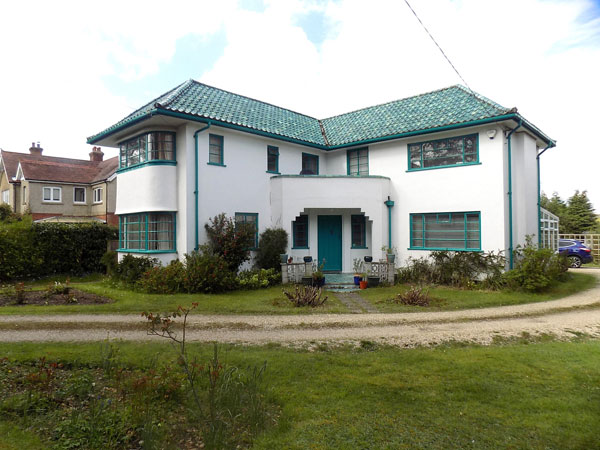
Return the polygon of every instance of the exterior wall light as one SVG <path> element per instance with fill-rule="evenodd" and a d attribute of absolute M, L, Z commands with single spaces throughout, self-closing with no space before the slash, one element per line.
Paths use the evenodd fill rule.
<path fill-rule="evenodd" d="M 491 129 L 487 131 L 487 135 L 489 138 L 489 139 L 493 140 L 497 132 L 497 130 L 495 129 Z"/>

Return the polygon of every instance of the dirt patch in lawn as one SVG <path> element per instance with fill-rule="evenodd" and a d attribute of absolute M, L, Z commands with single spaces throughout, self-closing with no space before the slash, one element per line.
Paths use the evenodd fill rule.
<path fill-rule="evenodd" d="M 5 306 L 14 306 L 37 305 L 41 306 L 62 305 L 91 304 L 100 304 L 111 303 L 115 301 L 109 298 L 86 292 L 75 289 L 71 289 L 68 294 L 50 294 L 46 291 L 42 290 L 38 291 L 28 291 L 23 293 L 23 301 L 18 304 L 16 295 L 0 295 L 0 307 Z"/>

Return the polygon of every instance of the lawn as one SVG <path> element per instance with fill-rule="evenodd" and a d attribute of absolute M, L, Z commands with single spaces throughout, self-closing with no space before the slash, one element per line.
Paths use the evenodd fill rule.
<path fill-rule="evenodd" d="M 378 448 L 558 448 L 562 449 L 599 448 L 600 438 L 597 429 L 600 418 L 600 341 L 580 338 L 572 342 L 558 342 L 546 339 L 535 342 L 523 340 L 488 347 L 455 345 L 424 349 L 397 349 L 364 342 L 358 347 L 331 348 L 323 344 L 315 351 L 284 348 L 276 346 L 258 347 L 221 346 L 221 360 L 242 368 L 266 363 L 266 396 L 280 407 L 280 418 L 257 437 L 253 448 L 265 449 Z M 0 354 L 8 357 L 10 362 L 31 362 L 44 355 L 51 361 L 59 361 L 75 370 L 92 369 L 103 364 L 99 344 L 0 344 Z M 156 354 L 160 361 L 172 360 L 172 348 L 163 343 L 143 344 L 120 343 L 120 362 L 134 368 L 156 366 Z M 9 424 L 0 420 L 0 448 L 47 448 L 47 442 L 37 447 L 34 429 L 28 429 L 22 420 Z M 190 351 L 205 360 L 210 355 L 211 346 L 191 344 Z"/>
<path fill-rule="evenodd" d="M 370 302 L 378 309 L 383 312 L 445 311 L 532 303 L 558 299 L 570 295 L 592 288 L 598 284 L 598 278 L 592 275 L 579 273 L 572 273 L 568 281 L 556 284 L 549 290 L 543 293 L 529 293 L 510 291 L 487 291 L 469 290 L 440 286 L 431 288 L 427 291 L 433 300 L 429 307 L 408 306 L 388 301 L 398 294 L 406 291 L 409 286 L 401 285 L 364 290 L 359 293 L 364 299 Z"/>

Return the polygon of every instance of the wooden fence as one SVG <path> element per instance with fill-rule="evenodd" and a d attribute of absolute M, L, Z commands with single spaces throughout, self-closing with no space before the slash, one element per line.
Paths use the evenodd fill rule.
<path fill-rule="evenodd" d="M 594 257 L 594 262 L 600 263 L 600 234 L 559 234 L 560 239 L 572 239 L 580 241 L 591 249 Z"/>

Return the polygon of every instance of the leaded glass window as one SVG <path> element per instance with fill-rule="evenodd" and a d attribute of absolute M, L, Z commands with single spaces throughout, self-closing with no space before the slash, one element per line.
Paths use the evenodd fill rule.
<path fill-rule="evenodd" d="M 368 148 L 361 148 L 359 149 L 348 150 L 347 155 L 347 175 L 369 175 L 368 152 Z"/>
<path fill-rule="evenodd" d="M 437 213 L 415 214 L 410 214 L 410 249 L 416 249 L 443 250 L 462 250 L 477 251 L 481 250 L 481 224 L 479 212 L 454 212 L 450 213 Z"/>
<path fill-rule="evenodd" d="M 479 162 L 478 151 L 478 134 L 450 138 L 411 144 L 408 145 L 409 159 L 409 170 L 416 170 L 439 167 L 474 164 Z"/>
<path fill-rule="evenodd" d="M 209 164 L 220 165 L 224 165 L 224 157 L 223 153 L 224 149 L 224 140 L 223 136 L 211 134 L 209 136 Z"/>
<path fill-rule="evenodd" d="M 308 219 L 308 215 L 301 215 L 296 217 L 296 218 L 292 225 L 293 237 L 293 248 L 308 248 L 308 226 L 309 224 Z"/>
<path fill-rule="evenodd" d="M 171 212 L 158 212 L 156 213 L 144 213 L 124 215 L 119 217 L 120 227 L 120 250 L 127 251 L 152 252 L 175 251 L 175 213 Z"/>
<path fill-rule="evenodd" d="M 254 230 L 254 244 L 252 250 L 258 248 L 258 213 L 245 213 L 235 212 L 235 221 L 236 225 L 241 224 L 248 224 L 252 226 Z"/>
<path fill-rule="evenodd" d="M 169 132 L 161 132 L 157 131 L 140 135 L 130 139 L 120 144 L 119 165 L 120 168 L 125 168 L 142 164 L 151 161 L 175 161 L 175 133 Z"/>
<path fill-rule="evenodd" d="M 352 248 L 366 248 L 366 220 L 364 215 L 351 215 L 351 244 Z"/>

